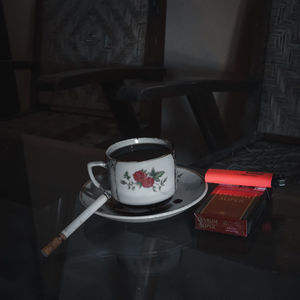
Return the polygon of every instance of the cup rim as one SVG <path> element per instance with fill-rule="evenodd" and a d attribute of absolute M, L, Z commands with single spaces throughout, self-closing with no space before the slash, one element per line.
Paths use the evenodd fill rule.
<path fill-rule="evenodd" d="M 174 155 L 174 148 L 172 144 L 169 140 L 160 138 L 152 137 L 139 137 L 137 138 L 132 138 L 119 141 L 115 143 L 114 143 L 108 147 L 105 153 L 106 157 L 110 159 L 110 160 L 114 160 L 119 162 L 134 163 L 145 161 L 149 161 L 161 158 L 171 154 Z M 145 144 L 148 143 L 152 143 L 164 145 L 168 147 L 170 151 L 166 154 L 153 158 L 140 161 L 133 161 L 135 160 L 130 161 L 126 161 L 117 159 L 111 156 L 111 153 L 118 149 L 131 145 L 138 144 Z"/>

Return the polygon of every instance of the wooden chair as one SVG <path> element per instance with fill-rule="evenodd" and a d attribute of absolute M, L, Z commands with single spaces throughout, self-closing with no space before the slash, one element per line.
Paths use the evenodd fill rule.
<path fill-rule="evenodd" d="M 210 78 L 204 78 L 193 80 L 182 79 L 173 81 L 159 80 L 159 76 L 151 76 L 149 68 L 147 72 L 147 77 L 143 78 L 143 74 L 139 72 L 138 77 L 144 80 L 126 82 L 121 80 L 124 76 L 118 77 L 122 72 L 126 72 L 128 77 L 134 73 L 128 74 L 133 69 L 127 70 L 114 69 L 106 70 L 93 68 L 44 76 L 39 79 L 39 88 L 45 90 L 52 90 L 56 91 L 85 85 L 94 82 L 101 83 L 105 94 L 120 124 L 119 128 L 123 129 L 123 136 L 135 136 L 145 134 L 139 128 L 138 124 L 130 107 L 130 103 L 136 106 L 143 104 L 151 103 L 151 109 L 153 113 L 148 113 L 152 121 L 150 135 L 160 135 L 160 101 L 167 97 L 186 96 L 193 111 L 210 153 L 213 158 L 220 152 L 230 151 L 234 145 L 226 133 L 214 97 L 214 92 L 237 92 L 249 95 L 244 120 L 252 119 L 251 127 L 246 121 L 242 126 L 245 139 L 249 140 L 255 130 L 260 103 L 259 97 L 261 86 L 263 70 L 262 66 L 264 61 L 264 46 L 266 42 L 268 15 L 270 11 L 270 1 L 264 1 L 259 7 L 255 29 L 259 28 L 259 36 L 253 31 L 254 46 L 253 57 L 253 65 L 248 78 L 244 79 L 231 79 L 227 77 L 222 79 Z M 164 21 L 156 16 L 156 26 L 151 41 L 155 41 L 155 35 L 159 32 L 160 36 L 164 35 Z M 162 48 L 154 46 L 152 49 L 159 52 L 159 60 L 151 58 L 151 65 L 163 65 Z M 158 1 L 160 5 L 160 11 L 165 13 L 165 3 Z M 157 68 L 152 68 L 152 72 L 158 72 Z M 157 1 L 150 1 L 154 6 Z M 146 72 L 144 67 L 140 72 Z M 163 41 L 163 36 L 158 39 Z"/>
<path fill-rule="evenodd" d="M 285 173 L 289 180 L 300 183 L 300 122 L 299 99 L 300 66 L 298 49 L 300 45 L 298 35 L 300 4 L 296 1 L 289 2 L 282 0 L 257 1 L 257 7 L 255 11 L 255 22 L 252 33 L 249 39 L 253 39 L 252 61 L 247 79 L 231 79 L 227 76 L 223 79 L 211 78 L 202 78 L 191 80 L 164 81 L 153 84 L 148 83 L 132 86 L 121 86 L 116 97 L 121 101 L 136 101 L 140 102 L 160 98 L 178 96 L 186 96 L 194 113 L 196 119 L 209 149 L 208 154 L 197 163 L 198 167 L 212 166 L 224 168 L 243 169 Z M 240 127 L 242 134 L 241 140 L 233 141 L 229 139 L 223 124 L 214 97 L 214 92 L 235 92 L 244 93 L 247 97 L 241 123 L 236 125 Z"/>
<path fill-rule="evenodd" d="M 67 112 L 73 117 L 75 113 L 81 116 L 85 112 L 85 118 L 79 117 L 78 127 L 72 126 L 62 133 L 56 134 L 59 138 L 66 139 L 97 128 L 104 133 L 111 130 L 109 112 L 112 112 L 118 124 L 119 133 L 123 136 L 160 135 L 161 113 L 161 100 L 166 97 L 179 96 L 187 97 L 211 154 L 232 146 L 231 142 L 225 132 L 215 100 L 213 92 L 239 92 L 250 93 L 253 100 L 248 102 L 246 120 L 256 114 L 259 106 L 259 97 L 257 97 L 262 71 L 255 66 L 246 80 L 218 79 L 208 79 L 165 81 L 163 65 L 166 1 L 129 1 L 131 10 L 121 1 L 120 7 L 117 0 L 100 2 L 96 5 L 93 1 L 77 2 L 59 4 L 56 0 L 39 2 L 37 10 L 37 28 L 34 57 L 38 57 L 37 66 L 34 70 L 35 78 L 32 101 L 32 109 L 50 108 L 52 111 Z M 261 50 L 254 54 L 256 66 L 260 66 L 263 59 L 262 51 L 265 31 L 261 30 L 256 42 Z M 257 16 L 258 21 L 257 28 L 266 28 L 267 1 L 263 1 L 261 16 Z M 253 131 L 253 127 L 244 124 L 246 135 Z M 140 121 L 148 121 L 148 130 L 142 130 L 144 126 Z M 105 96 L 107 102 L 103 101 L 97 103 L 92 100 L 102 98 Z M 60 5 L 60 14 L 55 12 Z M 99 120 L 104 117 L 105 123 Z M 116 135 L 116 131 L 109 134 Z M 142 120 L 137 117 L 142 115 Z M 74 123 L 73 119 L 68 123 Z"/>
<path fill-rule="evenodd" d="M 187 78 L 150 83 L 141 83 L 134 85 L 120 87 L 117 94 L 117 98 L 120 102 L 125 101 L 134 101 L 139 102 L 150 101 L 154 99 L 170 98 L 178 96 L 185 96 L 188 100 L 190 106 L 203 136 L 208 149 L 208 156 L 202 160 L 208 162 L 217 158 L 250 141 L 256 136 L 259 117 L 261 99 L 261 95 L 263 88 L 263 80 L 265 60 L 265 49 L 268 41 L 269 25 L 269 20 L 271 9 L 271 0 L 257 1 L 253 9 L 255 21 L 248 37 L 252 42 L 251 63 L 248 76 L 244 78 L 237 77 L 235 78 L 230 75 L 224 74 L 218 77 L 208 77 L 194 78 L 190 80 Z M 244 106 L 244 114 L 241 118 L 243 123 L 236 125 L 241 127 L 241 133 L 242 139 L 237 141 L 232 141 L 225 129 L 215 98 L 215 93 L 235 93 L 244 94 L 247 99 Z"/>
<path fill-rule="evenodd" d="M 228 92 L 233 91 L 256 94 L 259 86 L 259 75 L 253 73 L 245 80 L 231 80 L 227 78 L 223 80 L 212 79 L 186 80 L 166 82 L 161 80 L 164 76 L 163 63 L 166 1 L 138 1 L 134 19 L 142 18 L 141 25 L 137 31 L 145 34 L 145 44 L 130 41 L 124 46 L 120 41 L 120 37 L 131 37 L 132 27 L 128 32 L 128 24 L 132 24 L 127 15 L 127 4 L 121 4 L 116 13 L 117 1 L 105 1 L 105 7 L 113 11 L 117 17 L 107 26 L 108 18 L 112 18 L 109 13 L 99 18 L 99 8 L 89 2 L 85 4 L 78 4 L 75 8 L 71 7 L 69 15 L 74 15 L 74 11 L 80 12 L 73 22 L 71 18 L 61 19 L 65 10 L 70 10 L 66 3 L 61 6 L 62 12 L 57 16 L 51 5 L 57 3 L 53 0 L 45 7 L 42 3 L 38 10 L 38 24 L 42 24 L 38 31 L 36 45 L 36 56 L 41 58 L 39 64 L 40 73 L 34 77 L 37 78 L 35 91 L 39 91 L 39 96 L 33 97 L 33 107 L 40 103 L 47 104 L 53 110 L 80 113 L 87 110 L 81 103 L 81 107 L 76 107 L 68 104 L 75 100 L 70 98 L 84 98 L 84 102 L 89 102 L 97 90 L 94 85 L 92 89 L 88 88 L 92 83 L 101 86 L 101 93 L 105 95 L 110 110 L 116 118 L 121 136 L 160 135 L 161 109 L 160 102 L 164 97 L 181 96 L 187 96 L 189 102 L 211 153 L 230 146 L 231 142 L 226 135 L 214 97 L 213 92 Z M 252 115 L 256 113 L 259 101 L 257 96 L 249 105 L 247 112 Z M 137 115 L 143 116 L 142 121 L 148 121 L 150 130 L 142 130 L 143 126 L 138 121 Z M 100 27 L 106 29 L 109 33 L 102 35 L 102 29 L 95 29 L 94 20 L 99 20 Z M 115 36 L 110 32 L 116 27 L 121 28 L 122 33 Z M 79 133 L 72 127 L 68 133 L 75 135 Z M 93 107 L 88 111 L 94 115 L 98 107 Z M 105 47 L 100 49 L 93 46 L 100 44 Z M 140 53 L 144 54 L 132 57 L 132 49 L 135 54 Z M 84 53 L 92 46 L 91 54 Z M 41 91 L 45 92 L 52 91 L 47 95 L 41 95 Z M 89 54 L 96 58 L 89 61 Z M 77 29 L 80 25 L 88 29 Z M 87 46 L 80 49 L 81 44 Z M 80 23 L 85 19 L 84 25 Z M 136 113 L 138 107 L 140 114 Z M 91 131 L 91 126 L 86 129 Z"/>
<path fill-rule="evenodd" d="M 1 123 L 1 127 L 16 131 L 20 130 L 26 133 L 67 140 L 71 140 L 90 132 L 100 133 L 107 138 L 118 136 L 128 137 L 151 134 L 144 123 L 150 122 L 156 125 L 149 127 L 159 132 L 160 118 L 160 105 L 159 101 L 144 104 L 133 107 L 129 102 L 116 103 L 115 94 L 119 87 L 126 81 L 142 80 L 147 81 L 162 80 L 165 73 L 163 66 L 166 5 L 165 1 L 132 0 L 126 1 L 62 1 L 37 1 L 33 60 L 32 62 L 7 60 L 1 60 L 0 65 L 19 69 L 31 68 L 33 76 L 32 93 L 29 114 L 15 115 L 5 118 Z M 151 111 L 150 115 L 143 112 Z"/>
<path fill-rule="evenodd" d="M 269 14 L 265 41 L 266 41 L 263 54 L 264 59 L 259 68 L 263 71 L 261 78 L 259 98 L 257 116 L 253 132 L 255 139 L 246 147 L 240 149 L 229 156 L 216 162 L 214 166 L 222 168 L 241 169 L 268 171 L 285 174 L 289 183 L 300 183 L 300 125 L 299 102 L 300 63 L 298 59 L 299 55 L 298 48 L 300 44 L 298 39 L 300 14 L 299 12 L 300 4 L 296 1 L 287 2 L 282 0 L 274 0 L 272 1 L 267 1 Z"/>
<path fill-rule="evenodd" d="M 192 80 L 185 79 L 173 81 L 162 80 L 164 73 L 163 66 L 163 46 L 165 18 L 165 1 L 148 1 L 147 27 L 143 61 L 132 66 L 123 68 L 112 62 L 113 67 L 100 67 L 93 61 L 90 66 L 86 61 L 70 71 L 65 70 L 57 74 L 57 68 L 49 76 L 49 68 L 54 68 L 51 63 L 46 74 L 42 72 L 37 81 L 38 91 L 53 90 L 57 105 L 51 105 L 61 111 L 64 101 L 56 97 L 60 90 L 75 88 L 96 82 L 101 84 L 111 109 L 116 117 L 123 136 L 136 136 L 143 133 L 137 121 L 136 112 L 129 103 L 135 104 L 135 110 L 142 104 L 152 104 L 151 108 L 154 113 L 150 114 L 150 120 L 155 120 L 154 124 L 159 124 L 160 116 L 159 102 L 162 98 L 177 96 L 186 96 L 197 120 L 209 150 L 208 156 L 199 162 L 199 166 L 208 165 L 236 151 L 265 134 L 275 133 L 287 136 L 299 136 L 299 131 L 295 131 L 299 126 L 299 119 L 297 115 L 297 93 L 298 89 L 297 64 L 297 21 L 298 5 L 295 0 L 291 3 L 281 0 L 258 1 L 255 18 L 256 22 L 252 32 L 253 46 L 252 62 L 248 78 L 242 79 L 218 78 L 203 78 Z M 235 92 L 244 93 L 248 97 L 242 118 L 243 122 L 239 125 L 243 133 L 241 141 L 231 141 L 224 128 L 214 97 L 214 92 Z M 277 106 L 272 106 L 279 98 L 281 103 L 289 103 L 289 119 L 284 116 L 277 120 L 279 110 Z M 98 36 L 92 34 L 84 41 L 90 45 L 97 43 Z M 52 34 L 48 34 L 43 37 L 48 43 L 46 50 L 54 43 L 50 38 Z M 106 42 L 105 53 L 112 50 L 110 42 Z M 90 6 L 90 16 L 95 16 L 95 8 Z M 47 23 L 50 31 L 53 27 L 52 23 Z M 280 121 L 284 119 L 285 123 L 282 128 Z M 109 5 L 114 5 L 115 1 L 108 1 Z M 279 89 L 284 81 L 284 89 Z M 270 123 L 272 114 L 276 115 Z M 155 135 L 160 135 L 157 129 Z M 59 53 L 56 49 L 53 53 Z M 46 51 L 42 48 L 40 52 Z"/>

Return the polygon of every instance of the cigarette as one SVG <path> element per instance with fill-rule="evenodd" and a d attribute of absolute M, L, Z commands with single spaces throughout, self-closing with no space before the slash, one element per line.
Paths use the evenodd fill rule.
<path fill-rule="evenodd" d="M 41 251 L 44 256 L 47 257 L 56 249 L 61 245 L 64 240 L 65 240 L 77 229 L 93 214 L 103 205 L 104 205 L 109 198 L 105 195 L 103 194 L 100 196 L 91 204 L 77 217 L 67 226 L 55 237 L 44 247 L 43 247 Z"/>

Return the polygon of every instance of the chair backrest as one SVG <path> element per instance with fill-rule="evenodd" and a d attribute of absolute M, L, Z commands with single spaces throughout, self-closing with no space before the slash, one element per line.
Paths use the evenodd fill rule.
<path fill-rule="evenodd" d="M 253 91 L 243 111 L 242 128 L 244 135 L 251 135 L 255 132 L 267 134 L 296 137 L 300 137 L 300 67 L 299 53 L 300 41 L 299 37 L 300 15 L 300 5 L 299 1 L 295 0 L 288 1 L 284 0 L 266 0 L 262 1 L 257 1 L 255 12 L 255 25 L 253 28 L 252 36 L 248 36 L 253 40 L 253 46 L 252 61 L 249 74 L 250 79 L 258 80 L 261 84 L 260 89 Z"/>
<path fill-rule="evenodd" d="M 137 0 L 68 0 L 64 1 L 54 0 L 38 0 L 36 28 L 35 55 L 40 64 L 39 75 L 45 75 L 84 68 L 103 67 L 121 65 L 162 65 L 164 54 L 164 40 L 166 5 L 165 1 Z M 73 111 L 77 106 L 80 111 L 90 109 L 93 114 L 97 111 L 101 114 L 109 111 L 107 104 L 103 101 L 104 97 L 100 86 L 93 85 L 55 93 L 43 93 L 40 98 L 41 103 L 59 107 L 70 107 Z"/>
<path fill-rule="evenodd" d="M 265 59 L 264 70 L 264 77 L 261 100 L 261 108 L 258 128 L 260 132 L 279 135 L 298 137 L 300 136 L 300 64 L 299 55 L 300 41 L 299 37 L 300 15 L 300 3 L 296 0 L 273 0 L 271 14 Z"/>

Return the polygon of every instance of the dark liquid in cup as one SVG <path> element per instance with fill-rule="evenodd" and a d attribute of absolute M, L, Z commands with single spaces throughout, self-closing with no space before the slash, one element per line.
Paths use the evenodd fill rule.
<path fill-rule="evenodd" d="M 111 153 L 111 157 L 117 160 L 129 162 L 132 161 L 142 161 L 157 158 L 171 153 L 171 152 L 170 148 L 165 145 L 149 143 L 144 143 L 146 144 L 137 144 L 128 146 L 118 149 Z"/>

